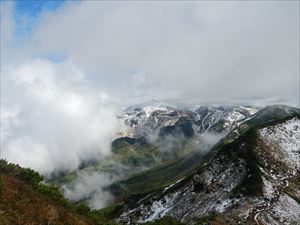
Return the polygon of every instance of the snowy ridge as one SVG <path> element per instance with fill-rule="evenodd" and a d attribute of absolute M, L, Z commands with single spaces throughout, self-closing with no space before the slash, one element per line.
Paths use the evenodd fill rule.
<path fill-rule="evenodd" d="M 271 115 L 265 110 L 256 118 L 256 111 L 248 108 L 242 112 L 238 109 L 211 108 L 200 107 L 193 118 L 196 125 L 210 131 L 220 125 L 224 132 L 226 125 L 234 126 L 244 122 L 251 118 L 258 119 L 252 121 L 253 127 L 230 143 L 230 148 L 225 148 L 203 165 L 202 169 L 193 174 L 192 178 L 183 181 L 179 180 L 175 183 L 177 188 L 172 188 L 174 183 L 167 187 L 159 194 L 148 197 L 146 201 L 141 201 L 133 211 L 124 211 L 118 221 L 144 222 L 152 221 L 168 215 L 188 224 L 196 224 L 196 219 L 216 212 L 220 219 L 228 224 L 287 224 L 297 224 L 300 219 L 300 189 L 299 185 L 300 179 L 300 121 L 298 111 L 291 115 L 289 110 L 285 108 L 286 113 L 280 109 L 277 114 L 273 114 L 276 107 L 267 108 L 272 111 Z M 294 117 L 283 122 L 283 118 L 289 118 L 293 115 Z M 266 127 L 260 128 L 263 120 Z M 271 121 L 277 125 L 269 125 Z M 278 121 L 274 115 L 278 116 Z"/>
<path fill-rule="evenodd" d="M 275 147 L 279 147 L 282 154 L 281 155 L 288 166 L 292 168 L 295 173 L 300 170 L 300 121 L 298 118 L 294 118 L 289 120 L 284 123 L 269 127 L 260 130 L 260 134 L 262 139 L 269 144 Z"/>
<path fill-rule="evenodd" d="M 195 132 L 201 133 L 206 132 L 227 133 L 237 125 L 243 121 L 250 118 L 252 116 L 258 111 L 258 107 L 242 106 L 222 107 L 202 106 L 196 109 L 190 109 L 158 104 L 154 105 L 139 107 L 131 107 L 125 110 L 121 118 L 137 136 L 142 133 L 141 130 L 150 130 L 154 131 L 163 127 L 170 126 L 174 126 L 177 121 L 181 118 L 190 121 Z"/>

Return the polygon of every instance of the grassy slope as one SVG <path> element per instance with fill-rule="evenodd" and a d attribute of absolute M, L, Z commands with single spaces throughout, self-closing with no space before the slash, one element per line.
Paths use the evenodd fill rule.
<path fill-rule="evenodd" d="M 73 204 L 66 200 L 59 191 L 58 188 L 52 185 L 46 185 L 41 183 L 43 177 L 33 170 L 23 168 L 15 164 L 8 163 L 4 160 L 0 160 L 0 224 L 3 225 L 26 224 L 37 225 L 46 225 L 50 224 L 55 225 L 117 225 L 117 223 L 112 220 L 120 214 L 121 206 L 116 204 L 101 210 L 90 210 L 87 206 L 82 204 L 78 205 Z M 167 224 L 180 225 L 182 224 L 172 218 L 166 217 L 150 223 L 148 224 L 155 225 Z"/>
<path fill-rule="evenodd" d="M 109 219 L 114 216 L 112 212 L 117 212 L 117 206 L 113 206 L 103 210 L 91 210 L 86 206 L 81 204 L 77 205 L 73 204 L 66 200 L 56 187 L 52 185 L 46 185 L 42 183 L 43 177 L 36 172 L 30 169 L 26 169 L 14 164 L 8 163 L 4 160 L 0 160 L 0 225 L 27 224 L 38 224 L 77 225 L 111 225 L 116 224 Z"/>

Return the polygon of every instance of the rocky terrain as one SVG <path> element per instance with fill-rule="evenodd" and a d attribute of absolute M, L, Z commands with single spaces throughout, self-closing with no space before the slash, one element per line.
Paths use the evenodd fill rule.
<path fill-rule="evenodd" d="M 210 159 L 204 162 L 199 161 L 199 167 L 191 174 L 183 177 L 165 188 L 148 193 L 137 200 L 136 204 L 128 203 L 124 205 L 124 210 L 118 220 L 122 223 L 134 223 L 152 221 L 167 216 L 173 217 L 186 224 L 195 224 L 200 221 L 221 222 L 221 224 L 299 224 L 300 218 L 300 184 L 299 168 L 300 158 L 299 144 L 300 140 L 300 118 L 299 110 L 281 106 L 276 106 L 263 109 L 250 119 L 242 123 L 215 146 L 208 155 L 210 155 Z"/>
<path fill-rule="evenodd" d="M 160 224 L 259 224 L 299 224 L 300 216 L 300 109 L 279 105 L 262 108 L 246 106 L 215 107 L 203 106 L 192 108 L 160 105 L 129 107 L 120 118 L 128 125 L 128 133 L 112 142 L 112 155 L 101 161 L 93 161 L 83 162 L 79 170 L 54 174 L 53 179 L 44 184 L 40 175 L 29 169 L 23 169 L 16 165 L 0 161 L 0 224 L 7 224 L 141 224 L 151 225 Z M 77 199 L 75 203 L 69 203 L 52 183 L 62 189 L 78 180 L 78 175 L 103 174 L 118 176 L 113 182 L 104 186 L 90 188 L 83 199 Z M 112 205 L 101 210 L 92 210 L 80 203 L 88 203 L 93 194 L 102 191 L 109 192 L 113 197 Z"/>
<path fill-rule="evenodd" d="M 170 106 L 162 104 L 157 104 L 155 105 L 133 106 L 124 110 L 124 114 L 120 116 L 131 129 L 130 135 L 134 136 L 147 135 L 148 132 L 154 131 L 164 127 L 175 126 L 179 120 L 189 121 L 195 132 L 201 133 L 206 132 L 227 132 L 233 128 L 239 123 L 255 114 L 259 109 L 259 107 L 249 106 L 220 106 L 216 107 L 212 106 L 200 106 L 195 109 L 191 109 L 187 107 Z"/>

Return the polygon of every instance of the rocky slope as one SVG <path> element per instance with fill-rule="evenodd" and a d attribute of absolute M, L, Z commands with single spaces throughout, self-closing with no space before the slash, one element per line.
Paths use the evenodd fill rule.
<path fill-rule="evenodd" d="M 71 203 L 65 199 L 56 187 L 42 183 L 43 178 L 36 172 L 0 160 L 0 224 L 138 224 L 143 223 L 148 225 L 165 224 L 299 224 L 300 216 L 300 109 L 284 106 L 269 106 L 258 111 L 253 107 L 201 107 L 195 110 L 180 109 L 172 107 L 156 109 L 134 109 L 134 113 L 122 118 L 132 127 L 133 137 L 121 137 L 113 142 L 113 157 L 102 162 L 88 162 L 82 165 L 81 170 L 97 172 L 109 172 L 114 174 L 121 170 L 126 176 L 112 184 L 105 187 L 104 191 L 110 191 L 115 197 L 116 204 L 102 210 L 91 210 L 84 205 Z M 164 141 L 179 140 L 181 142 L 173 142 L 177 147 L 171 149 L 167 156 L 168 160 L 157 162 L 157 158 L 162 156 L 160 148 Z M 210 137 L 202 135 L 209 133 L 222 133 L 222 139 L 209 145 L 203 145 L 204 139 Z M 158 132 L 158 140 L 151 142 L 143 135 L 145 131 Z M 70 176 L 77 176 L 73 173 L 58 177 L 57 184 L 70 182 Z M 139 118 L 134 125 L 130 125 L 131 118 Z M 117 160 L 123 167 L 115 168 Z M 170 159 L 170 152 L 176 152 L 174 157 Z"/>
<path fill-rule="evenodd" d="M 218 224 L 297 224 L 300 220 L 300 184 L 299 151 L 300 135 L 300 113 L 298 109 L 282 106 L 266 107 L 260 111 L 252 118 L 243 122 L 238 128 L 234 129 L 209 152 L 209 158 L 206 162 L 200 161 L 193 173 L 189 174 L 166 187 L 135 196 L 134 201 L 125 200 L 123 211 L 118 220 L 122 223 L 133 223 L 152 221 L 167 216 L 171 216 L 187 224 L 195 224 L 200 221 L 218 222 Z"/>
<path fill-rule="evenodd" d="M 203 157 L 198 152 L 195 157 L 193 151 L 201 146 L 201 150 L 208 149 L 220 138 L 232 129 L 239 123 L 250 118 L 257 111 L 257 107 L 232 106 L 228 107 L 223 106 L 219 107 L 203 106 L 192 109 L 185 107 L 161 105 L 163 104 L 150 105 L 146 104 L 127 108 L 120 117 L 128 126 L 129 133 L 123 133 L 121 137 L 115 140 L 112 144 L 112 155 L 100 161 L 95 161 L 91 160 L 83 163 L 78 171 L 54 174 L 52 182 L 61 186 L 68 184 L 76 179 L 78 172 L 86 172 L 95 171 L 108 173 L 123 178 L 148 169 L 151 169 L 171 163 L 177 160 L 183 161 L 185 157 L 197 159 Z M 211 134 L 210 141 L 206 143 L 206 134 Z M 188 159 L 185 159 L 185 164 L 189 164 Z"/>
<path fill-rule="evenodd" d="M 195 109 L 190 109 L 186 107 L 182 107 L 170 106 L 162 104 L 157 104 L 155 105 L 147 105 L 133 106 L 126 109 L 121 117 L 131 129 L 130 132 L 132 136 L 137 136 L 146 135 L 150 132 L 153 132 L 164 127 L 174 126 L 179 120 L 185 121 L 189 121 L 195 132 L 201 133 L 206 132 L 227 132 L 237 125 L 239 123 L 251 117 L 258 111 L 259 107 L 249 106 L 221 106 L 217 107 L 209 106 L 201 106 Z"/>

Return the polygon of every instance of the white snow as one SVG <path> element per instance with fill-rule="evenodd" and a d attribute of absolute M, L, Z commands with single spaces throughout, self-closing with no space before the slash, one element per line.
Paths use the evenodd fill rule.
<path fill-rule="evenodd" d="M 264 185 L 263 192 L 264 190 L 264 195 L 269 199 L 271 199 L 274 195 L 275 189 L 274 191 L 273 184 L 271 182 L 266 179 L 267 178 L 262 177 Z"/>
<path fill-rule="evenodd" d="M 221 213 L 225 211 L 227 207 L 228 208 L 231 204 L 232 200 L 228 199 L 221 201 L 221 203 L 217 205 L 216 206 L 215 210 Z"/>
<path fill-rule="evenodd" d="M 264 128 L 260 130 L 260 134 L 263 139 L 264 140 L 271 144 L 276 144 L 280 149 L 284 156 L 284 159 L 291 168 L 295 170 L 300 170 L 300 120 L 297 118 L 293 118 L 281 124 Z"/>
<path fill-rule="evenodd" d="M 255 114 L 258 110 L 258 108 L 254 108 L 242 106 L 240 108 L 247 110 L 251 116 Z"/>
<path fill-rule="evenodd" d="M 153 201 L 151 206 L 149 210 L 149 213 L 138 221 L 139 223 L 143 223 L 164 217 L 168 211 L 172 208 L 174 204 L 173 204 L 178 194 L 178 192 L 175 192 L 171 194 L 166 196 L 162 199 L 161 200 Z"/>
<path fill-rule="evenodd" d="M 182 178 L 178 180 L 174 183 L 163 189 L 165 190 L 163 192 L 167 191 L 169 189 L 175 185 L 176 184 L 183 180 L 185 178 Z"/>
<path fill-rule="evenodd" d="M 272 210 L 277 217 L 280 218 L 280 222 L 283 224 L 296 224 L 295 221 L 300 221 L 300 208 L 298 203 L 293 199 L 287 195 L 284 195 L 280 196 L 279 200 L 275 207 Z"/>

